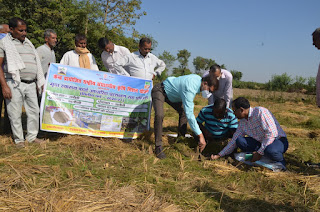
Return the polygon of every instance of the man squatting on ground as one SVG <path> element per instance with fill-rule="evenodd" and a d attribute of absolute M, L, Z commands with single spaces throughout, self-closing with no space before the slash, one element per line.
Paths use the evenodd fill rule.
<path fill-rule="evenodd" d="M 207 143 L 218 139 L 231 138 L 236 130 L 238 126 L 238 120 L 231 109 L 226 107 L 226 101 L 220 98 L 216 98 L 214 104 L 206 106 L 207 107 L 202 108 L 198 115 L 196 119 L 201 130 L 204 136 Z M 195 140 L 198 141 L 198 136 L 195 136 Z M 203 123 L 205 124 L 203 127 Z"/>
<path fill-rule="evenodd" d="M 13 18 L 9 20 L 10 33 L 0 41 L 0 81 L 3 95 L 6 100 L 9 118 L 11 125 L 14 141 L 18 147 L 24 147 L 24 138 L 21 118 L 22 112 L 22 107 L 24 104 L 27 116 L 27 133 L 26 138 L 28 142 L 40 143 L 45 141 L 37 138 L 39 127 L 39 109 L 36 92 L 42 90 L 45 81 L 39 57 L 31 41 L 26 37 L 27 33 L 27 25 L 25 21 L 19 18 Z M 2 68 L 2 64 L 5 64 L 4 69 Z"/>
<path fill-rule="evenodd" d="M 239 125 L 231 140 L 223 150 L 217 155 L 211 155 L 211 159 L 217 159 L 226 155 L 230 154 L 238 147 L 244 152 L 253 152 L 252 162 L 258 161 L 264 155 L 275 161 L 281 162 L 285 168 L 285 161 L 283 154 L 287 151 L 288 147 L 288 141 L 285 133 L 276 119 L 271 112 L 267 109 L 263 107 L 257 107 L 251 108 L 248 100 L 243 97 L 239 97 L 234 101 L 232 106 L 234 113 L 239 120 Z"/>
<path fill-rule="evenodd" d="M 196 135 L 199 136 L 199 143 L 200 151 L 202 151 L 206 145 L 205 139 L 195 118 L 194 113 L 194 102 L 195 95 L 201 91 L 204 98 L 208 98 L 219 86 L 219 82 L 216 77 L 212 73 L 202 79 L 199 75 L 193 74 L 177 77 L 170 77 L 161 83 L 154 86 L 151 93 L 153 105 L 155 113 L 154 125 L 155 139 L 155 153 L 157 157 L 161 159 L 166 157 L 163 151 L 162 144 L 162 139 L 164 111 L 163 106 L 165 101 L 167 103 L 177 111 L 179 115 L 178 135 L 185 136 L 187 129 L 187 120 L 189 123 L 191 128 Z"/>

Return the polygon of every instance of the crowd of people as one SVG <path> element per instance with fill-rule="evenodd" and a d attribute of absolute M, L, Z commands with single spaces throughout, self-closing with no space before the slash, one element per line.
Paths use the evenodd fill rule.
<path fill-rule="evenodd" d="M 179 113 L 178 136 L 185 136 L 188 122 L 201 151 L 206 147 L 207 143 L 222 138 L 231 138 L 230 142 L 217 154 L 209 157 L 214 160 L 232 153 L 239 148 L 243 151 L 253 153 L 252 162 L 260 160 L 263 155 L 275 161 L 281 162 L 285 168 L 285 160 L 283 155 L 288 148 L 287 136 L 276 119 L 270 111 L 263 107 L 251 107 L 249 102 L 244 96 L 233 100 L 232 75 L 228 70 L 223 69 L 218 65 L 214 65 L 201 76 L 193 74 L 176 77 L 169 77 L 162 82 L 155 85 L 151 91 L 152 103 L 155 112 L 154 123 L 155 145 L 155 156 L 161 159 L 166 157 L 162 143 L 164 111 L 164 101 Z M 22 149 L 25 145 L 25 141 L 37 143 L 46 142 L 37 137 L 39 130 L 39 102 L 50 63 L 56 63 L 54 47 L 57 43 L 57 33 L 51 29 L 45 30 L 44 35 L 45 43 L 36 49 L 27 37 L 27 23 L 23 19 L 15 17 L 10 19 L 8 24 L 0 24 L 0 82 L 1 86 L 0 105 L 2 110 L 2 102 L 5 102 L 4 127 L 6 132 L 12 131 L 13 139 L 17 147 Z M 104 36 L 98 40 L 97 45 L 103 50 L 101 58 L 105 67 L 110 73 L 134 77 L 149 80 L 153 80 L 156 75 L 160 75 L 166 68 L 165 63 L 150 52 L 152 47 L 152 41 L 145 37 L 140 40 L 138 51 L 130 53 L 129 49 L 115 44 Z M 87 37 L 78 33 L 75 37 L 75 49 L 66 52 L 61 59 L 60 64 L 95 70 L 100 70 L 94 57 L 87 48 Z M 202 97 L 208 100 L 208 106 L 204 107 L 196 118 L 194 114 L 194 99 L 197 93 L 202 93 Z M 27 117 L 27 133 L 24 137 L 21 120 L 22 106 L 24 106 Z M 320 50 L 320 27 L 313 34 L 313 44 Z M 317 80 L 317 103 L 320 108 L 320 65 Z"/>

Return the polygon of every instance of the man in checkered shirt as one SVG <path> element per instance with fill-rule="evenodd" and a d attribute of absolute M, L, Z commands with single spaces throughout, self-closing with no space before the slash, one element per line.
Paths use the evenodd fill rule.
<path fill-rule="evenodd" d="M 235 114 L 238 119 L 240 119 L 238 127 L 231 140 L 225 148 L 217 155 L 211 155 L 211 159 L 217 159 L 224 156 L 232 153 L 238 147 L 245 152 L 253 152 L 252 162 L 259 161 L 264 154 L 271 159 L 280 162 L 285 166 L 285 160 L 283 156 L 283 152 L 284 154 L 288 148 L 288 142 L 285 133 L 276 119 L 273 115 L 268 109 L 261 107 L 257 107 L 251 108 L 248 100 L 244 97 L 240 97 L 233 101 L 232 107 Z"/>

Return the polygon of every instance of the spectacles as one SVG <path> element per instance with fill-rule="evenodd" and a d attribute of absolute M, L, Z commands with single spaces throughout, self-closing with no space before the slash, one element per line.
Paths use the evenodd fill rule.
<path fill-rule="evenodd" d="M 235 114 L 237 110 L 241 109 L 239 108 L 238 108 L 234 110 L 233 108 L 233 113 Z"/>

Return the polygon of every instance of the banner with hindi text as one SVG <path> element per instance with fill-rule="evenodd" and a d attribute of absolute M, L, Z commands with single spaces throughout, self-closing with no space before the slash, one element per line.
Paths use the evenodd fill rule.
<path fill-rule="evenodd" d="M 103 72 L 63 65 L 54 63 L 50 65 L 42 97 L 40 113 L 41 126 L 41 130 L 61 133 L 86 135 L 104 137 L 131 138 L 136 138 L 143 132 L 149 129 L 150 124 L 151 98 L 152 81 L 146 80 Z"/>

